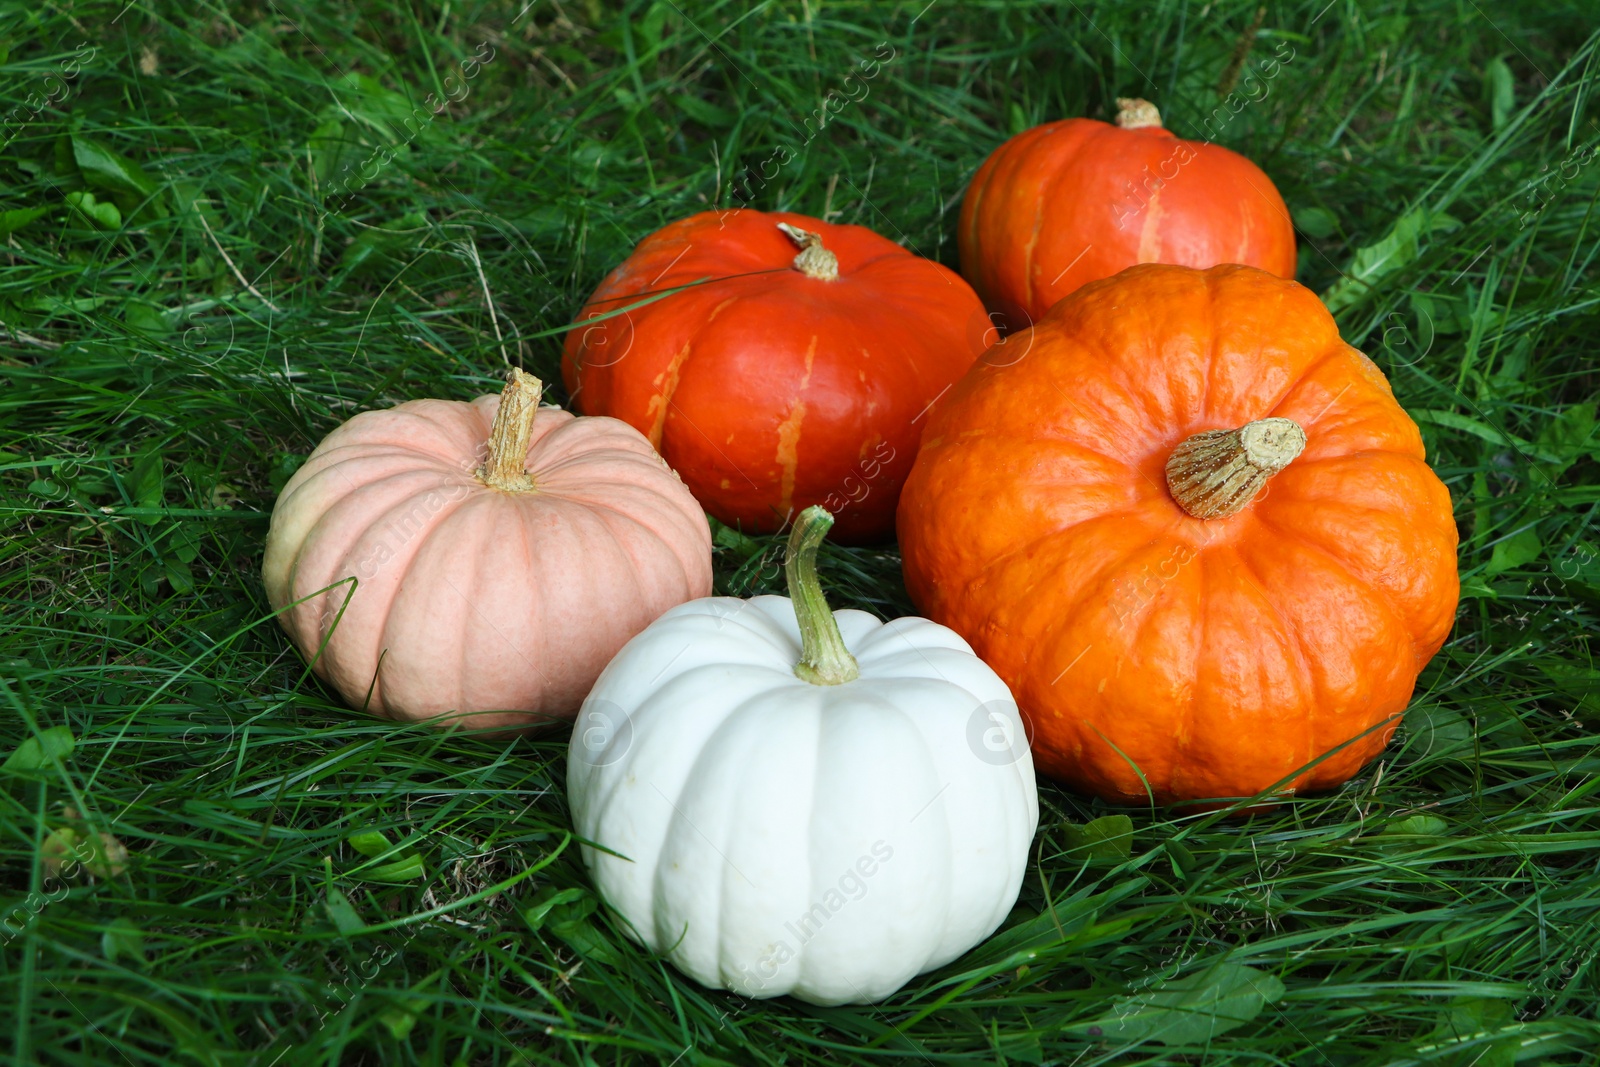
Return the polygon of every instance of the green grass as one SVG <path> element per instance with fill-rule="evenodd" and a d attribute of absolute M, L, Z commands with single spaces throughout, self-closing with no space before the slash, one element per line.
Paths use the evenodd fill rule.
<path fill-rule="evenodd" d="M 495 2 L 44 3 L 0 9 L 3 264 L 0 268 L 0 752 L 20 754 L 0 776 L 0 1037 L 13 1064 L 1011 1063 L 1482 1064 L 1592 1062 L 1600 981 L 1600 676 L 1590 646 L 1600 594 L 1600 473 L 1595 460 L 1600 47 L 1592 3 L 1384 0 L 1269 4 L 1252 40 L 1256 2 L 631 4 Z M 1103 115 L 1117 94 L 1154 98 L 1177 133 L 1201 137 L 1242 39 L 1245 68 L 1294 52 L 1215 133 L 1274 177 L 1302 229 L 1301 281 L 1330 297 L 1346 336 L 1386 368 L 1456 502 L 1465 596 L 1453 635 L 1424 675 L 1405 724 L 1381 760 L 1341 790 L 1246 819 L 1132 810 L 1129 836 L 1096 844 L 1079 827 L 1111 811 L 1049 785 L 1013 932 L 875 1006 L 822 1009 L 708 993 L 628 942 L 587 889 L 564 804 L 564 737 L 498 742 L 368 721 L 311 679 L 271 618 L 257 575 L 274 493 L 324 433 L 356 411 L 423 396 L 467 398 L 492 388 L 509 360 L 555 382 L 562 329 L 602 275 L 650 230 L 691 211 L 732 203 L 731 184 L 788 144 L 794 156 L 752 201 L 864 224 L 952 265 L 955 210 L 972 171 L 1009 132 L 1062 115 Z M 1249 1022 L 1190 1044 L 1136 1040 L 1117 1020 L 1222 960 L 1277 978 L 1285 992 Z M 893 550 L 831 550 L 826 567 L 836 605 L 909 613 Z M 44 842 L 68 826 L 120 840 L 127 862 L 46 885 Z M 869 87 L 806 144 L 804 120 L 881 41 L 894 50 Z M 772 556 L 718 549 L 722 590 L 774 589 Z M 463 95 L 467 96 L 410 134 L 402 119 L 430 93 Z M 394 157 L 359 190 L 339 182 L 381 147 Z M 350 839 L 373 830 L 396 847 L 374 863 Z M 66 728 L 77 745 L 58 766 L 36 759 Z"/>

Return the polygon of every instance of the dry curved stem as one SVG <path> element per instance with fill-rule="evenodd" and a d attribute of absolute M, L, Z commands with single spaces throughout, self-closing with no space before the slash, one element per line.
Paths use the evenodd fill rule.
<path fill-rule="evenodd" d="M 507 375 L 499 406 L 490 430 L 487 460 L 477 473 L 481 481 L 491 488 L 509 492 L 529 492 L 535 489 L 533 479 L 526 469 L 526 459 L 542 389 L 542 382 L 534 376 L 513 367 Z"/>
<path fill-rule="evenodd" d="M 1118 126 L 1125 129 L 1132 129 L 1161 126 L 1161 116 L 1155 105 L 1141 98 L 1115 98 L 1118 109 L 1115 121 Z"/>
<path fill-rule="evenodd" d="M 793 260 L 793 266 L 808 277 L 825 281 L 833 281 L 839 277 L 837 255 L 824 247 L 820 234 L 804 230 L 786 223 L 778 223 L 778 228 L 788 236 L 802 251 Z"/>
<path fill-rule="evenodd" d="M 1247 507 L 1271 476 L 1289 465 L 1304 449 L 1307 438 L 1302 426 L 1290 419 L 1274 417 L 1253 421 L 1238 429 L 1208 431 L 1189 437 L 1174 450 L 1166 463 L 1166 477 L 1171 496 L 1189 515 L 1202 519 L 1225 518 Z"/>

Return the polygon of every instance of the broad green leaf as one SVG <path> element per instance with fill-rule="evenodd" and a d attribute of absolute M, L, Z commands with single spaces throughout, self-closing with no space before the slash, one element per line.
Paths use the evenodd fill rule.
<path fill-rule="evenodd" d="M 411 855 L 400 858 L 394 862 L 369 868 L 362 868 L 352 872 L 353 876 L 364 880 L 378 882 L 400 882 L 426 877 L 426 868 L 420 855 Z"/>
<path fill-rule="evenodd" d="M 616 952 L 607 939 L 587 917 L 569 922 L 550 922 L 549 929 L 580 955 L 602 963 L 613 964 L 617 962 Z"/>
<path fill-rule="evenodd" d="M 717 545 L 734 550 L 747 558 L 753 556 L 762 550 L 762 544 L 735 528 L 724 524 L 712 517 L 710 521 L 714 534 L 714 541 Z"/>
<path fill-rule="evenodd" d="M 524 920 L 533 931 L 537 932 L 543 928 L 552 911 L 559 908 L 566 908 L 584 899 L 586 895 L 584 890 L 580 888 L 557 890 L 553 887 L 548 887 L 535 896 L 534 900 L 522 912 Z M 591 897 L 584 915 L 593 910 L 594 903 Z"/>
<path fill-rule="evenodd" d="M 54 139 L 51 164 L 54 174 L 59 181 L 64 183 L 67 190 L 82 190 L 86 184 L 83 176 L 74 160 L 70 136 L 64 134 Z"/>
<path fill-rule="evenodd" d="M 122 319 L 133 331 L 150 336 L 163 336 L 171 332 L 171 325 L 165 310 L 161 307 L 136 300 L 130 300 L 122 307 Z"/>
<path fill-rule="evenodd" d="M 174 559 L 164 560 L 164 567 L 165 577 L 174 593 L 181 595 L 192 593 L 194 589 L 194 580 L 190 565 L 186 562 Z"/>
<path fill-rule="evenodd" d="M 1224 961 L 1204 970 L 1162 982 L 1146 991 L 1114 1001 L 1111 1014 L 1097 1022 L 1073 1025 L 1068 1029 L 1088 1036 L 1125 1042 L 1151 1040 L 1168 1045 L 1203 1045 L 1216 1036 L 1256 1019 L 1265 1006 L 1276 1002 L 1286 992 L 1283 983 L 1275 976 L 1243 964 Z"/>
<path fill-rule="evenodd" d="M 135 163 L 105 145 L 75 133 L 71 138 L 73 158 L 87 185 L 109 194 L 126 217 L 135 213 L 164 217 L 167 212 L 159 194 L 160 185 Z"/>
<path fill-rule="evenodd" d="M 0 211 L 0 239 L 8 236 L 16 230 L 45 215 L 50 211 L 50 207 L 34 207 L 32 208 L 22 208 Z"/>
<path fill-rule="evenodd" d="M 97 228 L 110 231 L 120 229 L 122 224 L 122 214 L 114 203 L 98 201 L 92 193 L 82 190 L 67 193 L 64 199 L 68 206 L 74 209 Z"/>
<path fill-rule="evenodd" d="M 996 1062 L 1011 1063 L 1043 1064 L 1046 1058 L 1039 1036 L 1034 1031 L 1024 1033 L 1000 1033 L 995 1050 L 1004 1058 Z"/>
<path fill-rule="evenodd" d="M 668 5 L 658 0 L 648 8 L 643 18 L 636 23 L 636 31 L 649 51 L 653 51 L 660 47 L 663 24 L 670 10 Z"/>
<path fill-rule="evenodd" d="M 1427 247 L 1427 238 L 1435 232 L 1451 232 L 1460 227 L 1459 221 L 1446 214 L 1419 207 L 1403 215 L 1386 235 L 1375 242 L 1357 250 L 1343 277 L 1323 294 L 1322 301 L 1333 313 L 1364 301 L 1380 281 L 1414 262 Z"/>
<path fill-rule="evenodd" d="M 388 88 L 375 78 L 362 73 L 352 72 L 337 78 L 333 83 L 340 102 L 339 112 L 356 121 L 358 127 L 368 132 L 378 143 L 390 146 L 396 151 L 412 139 L 434 132 L 432 126 L 439 116 L 433 109 L 442 103 L 436 97 L 430 105 L 427 94 L 414 100 Z"/>
<path fill-rule="evenodd" d="M 1588 542 L 1580 542 L 1556 561 L 1554 569 L 1565 588 L 1577 597 L 1600 604 L 1600 549 Z"/>
<path fill-rule="evenodd" d="M 80 135 L 72 135 L 71 144 L 74 161 L 89 185 L 112 192 L 134 195 L 142 198 L 154 195 L 159 187 L 137 164 L 104 145 Z"/>
<path fill-rule="evenodd" d="M 1017 102 L 1012 102 L 1008 110 L 1008 135 L 1013 136 L 1026 130 L 1033 124 L 1029 120 L 1027 114 Z"/>
<path fill-rule="evenodd" d="M 384 855 L 393 849 L 393 845 L 381 831 L 363 831 L 351 835 L 346 839 L 352 848 L 362 855 L 372 858 Z"/>
<path fill-rule="evenodd" d="M 1323 208 L 1312 206 L 1293 209 L 1292 214 L 1293 225 L 1307 236 L 1319 240 L 1329 237 L 1337 231 L 1338 225 L 1336 216 L 1331 212 Z"/>
<path fill-rule="evenodd" d="M 1556 458 L 1523 438 L 1474 418 L 1449 411 L 1428 409 L 1410 409 L 1409 414 L 1418 423 L 1429 424 L 1462 431 L 1505 448 L 1512 448 L 1524 454 L 1548 461 Z"/>
<path fill-rule="evenodd" d="M 1128 859 L 1131 854 L 1133 823 L 1129 816 L 1120 814 L 1100 817 L 1080 827 L 1070 823 L 1065 824 L 1065 836 L 1068 848 L 1077 859 L 1086 859 L 1092 862 L 1117 863 Z"/>
<path fill-rule="evenodd" d="M 64 299 L 51 293 L 24 300 L 20 306 L 28 310 L 44 312 L 53 315 L 70 316 L 74 314 L 94 311 L 107 304 L 120 300 L 115 296 L 101 296 Z M 114 205 L 103 205 L 115 212 Z"/>
<path fill-rule="evenodd" d="M 367 151 L 358 138 L 335 113 L 324 117 L 311 133 L 308 144 L 313 170 L 324 196 L 340 199 L 347 193 L 342 183 L 349 178 L 347 171 L 352 171 L 365 156 Z"/>
<path fill-rule="evenodd" d="M 1543 545 L 1532 527 L 1520 531 L 1495 543 L 1490 560 L 1485 569 L 1489 577 L 1529 564 L 1540 556 Z"/>
<path fill-rule="evenodd" d="M 379 1022 L 396 1041 L 404 1041 L 409 1035 L 419 1017 L 420 1013 L 427 1005 L 427 1001 L 407 999 L 403 1005 L 393 1004 L 385 1007 L 378 1012 L 377 1017 Z"/>
<path fill-rule="evenodd" d="M 1443 1062 L 1469 1064 L 1473 1067 L 1511 1067 L 1518 1061 L 1517 1053 L 1524 1043 L 1516 1025 L 1514 1005 L 1505 1000 L 1486 998 L 1456 998 L 1448 1006 L 1438 1032 L 1439 1037 L 1462 1045 L 1456 1057 Z M 1508 1029 L 1512 1032 L 1496 1040 L 1495 1035 Z"/>
<path fill-rule="evenodd" d="M 599 904 L 594 896 L 581 889 L 556 890 L 550 886 L 535 897 L 534 901 L 522 914 L 532 930 L 545 930 L 564 941 L 580 955 L 602 962 L 615 962 L 615 952 L 605 937 L 593 925 L 589 918 Z"/>
<path fill-rule="evenodd" d="M 347 936 L 364 928 L 365 924 L 345 894 L 337 888 L 330 888 L 324 906 L 327 915 L 341 935 Z"/>
<path fill-rule="evenodd" d="M 36 736 L 27 738 L 11 753 L 0 767 L 0 773 L 29 774 L 43 770 L 66 758 L 75 748 L 75 738 L 67 726 L 54 726 L 45 729 Z"/>
<path fill-rule="evenodd" d="M 137 458 L 128 477 L 127 489 L 134 506 L 143 509 L 161 509 L 164 504 L 165 479 L 163 458 L 159 448 L 152 448 Z M 163 520 L 158 514 L 141 515 L 138 520 L 147 526 L 155 526 Z"/>
<path fill-rule="evenodd" d="M 510 221 L 519 233 L 537 241 L 545 241 L 553 239 L 564 233 L 568 226 L 568 218 L 566 212 L 561 207 L 551 204 L 542 204 L 533 208 L 526 214 Z"/>
<path fill-rule="evenodd" d="M 192 524 L 179 527 L 170 534 L 167 539 L 166 553 L 174 560 L 189 565 L 198 557 L 200 548 L 199 536 Z"/>
<path fill-rule="evenodd" d="M 297 470 L 308 459 L 307 455 L 284 452 L 276 453 L 268 474 L 273 493 L 278 494 Z"/>
<path fill-rule="evenodd" d="M 1550 681 L 1553 691 L 1569 700 L 1575 701 L 1577 710 L 1593 715 L 1600 714 L 1600 670 L 1588 665 L 1568 664 L 1552 658 L 1541 663 L 1540 668 Z"/>
<path fill-rule="evenodd" d="M 1515 85 L 1513 73 L 1504 59 L 1496 56 L 1485 67 L 1485 94 L 1490 106 L 1492 131 L 1497 133 L 1505 127 L 1515 106 Z"/>
<path fill-rule="evenodd" d="M 1579 458 L 1594 451 L 1600 444 L 1596 434 L 1596 402 L 1589 401 L 1570 405 L 1541 429 L 1533 443 L 1540 454 L 1552 457 L 1545 470 L 1553 482 Z"/>
<path fill-rule="evenodd" d="M 390 858 L 390 862 L 375 866 L 362 866 L 350 871 L 351 876 L 374 882 L 394 882 L 411 880 L 425 876 L 426 871 L 421 857 L 412 851 L 396 853 L 394 844 L 381 831 L 363 831 L 352 835 L 347 839 L 352 848 L 364 856 L 375 859 L 382 857 Z"/>
<path fill-rule="evenodd" d="M 708 102 L 690 94 L 680 94 L 670 97 L 671 102 L 691 120 L 710 129 L 722 129 L 731 128 L 739 118 L 736 113 Z"/>
<path fill-rule="evenodd" d="M 1437 758 L 1447 755 L 1462 757 L 1469 754 L 1473 735 L 1471 724 L 1456 710 L 1435 705 L 1427 705 L 1410 709 L 1405 715 L 1404 722 L 1408 734 L 1415 739 L 1409 746 L 1421 756 Z"/>
<path fill-rule="evenodd" d="M 1438 335 L 1454 335 L 1468 332 L 1473 324 L 1464 298 L 1418 291 L 1410 294 L 1409 303 L 1415 318 L 1417 333 L 1417 346 L 1419 350 L 1429 350 L 1431 341 Z"/>
<path fill-rule="evenodd" d="M 1384 835 L 1441 836 L 1448 832 L 1449 827 L 1446 821 L 1436 816 L 1425 814 L 1418 814 L 1389 822 L 1380 833 Z"/>
<path fill-rule="evenodd" d="M 377 179 L 393 160 L 408 155 L 412 141 L 429 142 L 443 137 L 440 124 L 444 104 L 432 92 L 414 100 L 389 89 L 372 76 L 352 72 L 334 80 L 332 88 L 338 100 L 318 113 L 317 124 L 309 140 L 312 163 L 322 195 L 336 205 L 349 195 Z"/>
<path fill-rule="evenodd" d="M 1199 870 L 1199 865 L 1197 859 L 1191 851 L 1179 841 L 1168 841 L 1164 847 L 1173 864 L 1184 879 L 1192 879 Z"/>

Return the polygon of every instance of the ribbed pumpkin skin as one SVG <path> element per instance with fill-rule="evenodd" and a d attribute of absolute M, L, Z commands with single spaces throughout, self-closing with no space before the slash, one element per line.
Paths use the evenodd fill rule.
<path fill-rule="evenodd" d="M 487 395 L 469 403 L 428 399 L 357 415 L 329 434 L 285 486 L 275 507 L 263 567 L 264 584 L 274 610 L 310 597 L 278 617 L 299 650 L 353 707 L 395 719 L 420 720 L 457 712 L 469 728 L 520 728 L 572 717 L 611 656 L 662 612 L 712 591 L 709 525 L 692 497 L 641 436 L 615 419 L 582 419 L 555 408 L 538 409 L 526 461 L 537 491 L 513 494 L 489 488 L 476 477 L 500 397 Z M 340 584 L 320 595 L 311 595 L 353 575 L 360 584 Z"/>
<path fill-rule="evenodd" d="M 586 414 L 614 416 L 647 435 L 711 514 L 746 531 L 771 532 L 808 504 L 823 504 L 836 514 L 835 540 L 862 544 L 890 539 L 900 486 L 913 460 L 920 427 L 912 421 L 982 352 L 988 322 L 979 299 L 957 274 L 857 225 L 832 225 L 803 215 L 739 210 L 693 215 L 649 236 L 595 291 L 566 340 L 562 373 L 575 405 Z M 791 266 L 799 249 L 777 228 L 780 221 L 822 235 L 824 246 L 838 257 L 840 277 L 832 282 L 808 277 Z M 583 321 L 658 291 L 709 277 L 720 279 L 587 326 Z"/>
<path fill-rule="evenodd" d="M 1035 779 L 1028 754 L 1001 746 L 998 760 L 977 757 L 970 738 L 973 716 L 1020 743 L 1023 728 L 1003 683 L 955 635 L 920 618 L 899 618 L 886 624 L 861 610 L 834 613 L 841 635 L 860 666 L 860 677 L 838 685 L 810 685 L 793 673 L 802 649 L 794 604 L 786 597 L 702 599 L 673 609 L 626 646 L 601 675 L 574 728 L 567 775 L 574 829 L 585 843 L 581 853 L 600 891 L 645 944 L 706 985 L 757 998 L 789 994 L 815 1004 L 861 1003 L 886 998 L 917 973 L 946 964 L 992 933 L 1013 909 L 1039 819 Z M 818 931 L 800 919 L 875 842 L 893 852 L 860 900 L 847 903 Z"/>
<path fill-rule="evenodd" d="M 1076 788 L 1115 800 L 1145 800 L 1136 764 L 1159 802 L 1253 795 L 1406 708 L 1419 671 L 1445 640 L 1457 607 L 1456 532 L 1448 491 L 1425 462 L 1421 437 L 1375 365 L 1341 340 L 1331 317 L 1308 289 L 1251 268 L 1146 265 L 1084 288 L 1006 345 L 1004 361 L 983 358 L 934 410 L 900 505 L 899 530 L 908 590 L 923 614 L 958 631 L 1010 686 L 1032 727 L 1036 766 Z M 1242 511 L 1225 519 L 1197 520 L 1180 509 L 1166 489 L 1164 465 L 1175 446 L 1197 432 L 1237 427 L 1269 415 L 1294 419 L 1306 430 L 1307 448 Z M 1389 723 L 1285 784 L 1307 792 L 1344 782 L 1381 749 L 1397 723 Z"/>
<path fill-rule="evenodd" d="M 1013 330 L 1038 321 L 1054 303 L 1087 283 L 1111 276 L 1135 264 L 1159 262 L 1204 268 L 1227 262 L 1255 266 L 1292 279 L 1296 264 L 1295 237 L 1288 210 L 1271 180 L 1250 160 L 1216 144 L 1183 140 L 1160 126 L 1127 129 L 1091 119 L 1075 118 L 1044 124 L 1011 137 L 990 155 L 973 179 L 964 198 L 958 234 L 962 271 L 991 310 L 1002 313 Z"/>

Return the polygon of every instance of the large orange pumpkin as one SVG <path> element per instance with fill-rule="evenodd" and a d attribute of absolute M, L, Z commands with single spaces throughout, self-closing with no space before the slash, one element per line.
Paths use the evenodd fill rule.
<path fill-rule="evenodd" d="M 1271 180 L 1251 161 L 1214 143 L 1183 140 L 1161 127 L 1157 109 L 1143 100 L 1120 99 L 1116 125 L 1077 117 L 1030 128 L 1004 142 L 981 166 L 965 194 L 958 232 L 962 272 L 989 306 L 1015 330 L 1038 320 L 1053 304 L 1081 286 L 1140 263 L 1161 262 L 1204 268 L 1223 263 L 1249 264 L 1292 279 L 1296 263 L 1295 235 L 1288 210 Z"/>
<path fill-rule="evenodd" d="M 1412 693 L 1415 679 L 1451 627 L 1459 594 L 1450 494 L 1425 462 L 1421 437 L 1374 363 L 1342 341 L 1332 318 L 1308 289 L 1252 268 L 1145 265 L 1084 288 L 976 365 L 933 411 L 898 511 L 907 587 L 921 612 L 961 633 L 1012 688 L 1031 727 L 1037 766 L 1077 788 L 1113 799 L 1170 801 L 1251 796 L 1274 786 L 1310 792 L 1345 781 L 1385 745 Z"/>
<path fill-rule="evenodd" d="M 696 214 L 650 235 L 596 290 L 566 340 L 562 373 L 575 405 L 586 414 L 616 416 L 647 435 L 711 515 L 749 531 L 773 532 L 805 506 L 820 504 L 837 514 L 837 539 L 857 543 L 890 539 L 901 484 L 914 458 L 921 414 L 983 351 L 990 324 L 976 295 L 957 274 L 857 225 L 833 225 L 803 215 L 740 210 Z M 712 279 L 608 318 L 653 293 Z"/>

